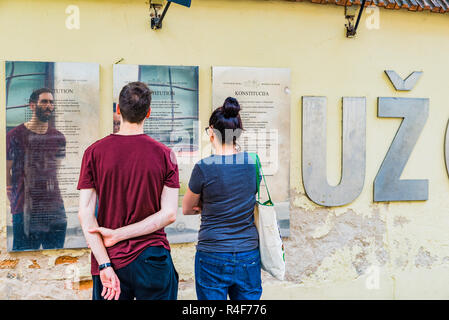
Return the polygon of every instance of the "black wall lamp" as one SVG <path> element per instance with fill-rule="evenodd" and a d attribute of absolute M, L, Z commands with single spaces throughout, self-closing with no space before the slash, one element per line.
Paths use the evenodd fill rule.
<path fill-rule="evenodd" d="M 346 29 L 346 37 L 351 38 L 351 37 L 355 37 L 356 33 L 362 14 L 365 7 L 366 0 L 363 0 L 359 11 L 355 25 L 354 24 L 354 20 L 356 13 L 356 9 L 351 7 L 353 6 L 347 7 L 345 5 L 345 17 L 347 20 L 347 24 L 345 25 Z"/>
<path fill-rule="evenodd" d="M 151 28 L 154 30 L 161 29 L 162 27 L 162 22 L 172 2 L 188 7 L 192 6 L 191 5 L 191 0 L 173 0 L 167 1 L 167 3 L 164 8 L 162 14 L 159 14 L 159 10 L 162 8 L 164 0 L 150 0 L 150 10 L 152 9 L 154 10 L 154 14 L 150 15 L 152 16 L 151 21 Z"/>

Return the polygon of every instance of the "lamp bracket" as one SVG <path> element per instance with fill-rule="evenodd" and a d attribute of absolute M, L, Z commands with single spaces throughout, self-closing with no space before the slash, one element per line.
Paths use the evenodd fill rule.
<path fill-rule="evenodd" d="M 161 15 L 159 12 L 163 5 L 163 0 L 150 0 L 150 5 L 151 29 L 155 30 L 163 28 L 162 27 L 162 22 L 164 18 L 167 11 L 171 4 L 171 1 L 167 1 L 167 2 Z M 153 9 L 153 12 L 151 12 L 151 9 Z"/>
<path fill-rule="evenodd" d="M 357 13 L 357 8 L 352 6 L 345 6 L 345 19 L 348 21 L 345 25 L 346 29 L 346 37 L 350 38 L 355 37 L 357 30 L 363 11 L 365 7 L 366 0 L 363 0 L 360 7 L 358 14 Z M 354 20 L 356 15 L 357 15 L 357 19 L 355 24 L 354 25 Z"/>

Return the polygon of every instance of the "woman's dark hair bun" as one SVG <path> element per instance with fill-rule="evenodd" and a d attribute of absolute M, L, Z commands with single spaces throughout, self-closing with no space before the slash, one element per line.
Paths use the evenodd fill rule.
<path fill-rule="evenodd" d="M 243 128 L 242 122 L 240 117 L 239 112 L 241 108 L 239 102 L 234 97 L 229 97 L 224 101 L 223 105 L 214 110 L 211 115 L 209 121 L 209 126 L 212 126 L 214 129 L 219 131 L 221 135 L 221 139 L 223 144 L 227 143 L 231 143 L 231 141 L 226 141 L 227 136 L 226 130 L 231 130 L 235 133 L 232 138 L 232 142 L 235 144 L 237 139 L 240 135 Z"/>
<path fill-rule="evenodd" d="M 227 97 L 223 104 L 223 114 L 225 118 L 229 118 L 236 117 L 238 116 L 241 108 L 240 107 L 239 103 L 236 98 L 231 97 Z"/>

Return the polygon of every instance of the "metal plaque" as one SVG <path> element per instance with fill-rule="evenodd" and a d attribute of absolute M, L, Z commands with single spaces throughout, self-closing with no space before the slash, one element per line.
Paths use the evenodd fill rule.
<path fill-rule="evenodd" d="M 8 251 L 33 251 L 37 250 L 86 248 L 87 244 L 78 219 L 79 193 L 77 189 L 80 166 L 84 150 L 101 137 L 98 122 L 100 110 L 99 65 L 94 63 L 18 61 L 5 61 L 6 105 L 6 181 L 7 188 L 6 215 L 7 247 Z"/>

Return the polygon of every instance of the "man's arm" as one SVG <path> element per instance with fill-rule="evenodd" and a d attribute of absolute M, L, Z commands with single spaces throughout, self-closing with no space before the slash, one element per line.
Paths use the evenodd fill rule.
<path fill-rule="evenodd" d="M 96 226 L 88 230 L 93 234 L 101 234 L 103 238 L 104 244 L 107 247 L 111 246 L 118 242 L 129 239 L 138 237 L 144 235 L 150 234 L 175 222 L 178 206 L 178 200 L 179 188 L 172 188 L 164 186 L 161 196 L 161 210 L 149 216 L 143 220 L 114 230 Z"/>
<path fill-rule="evenodd" d="M 200 194 L 196 194 L 191 191 L 189 187 L 184 196 L 182 206 L 183 214 L 186 215 L 193 215 L 201 213 L 201 207 Z"/>
<path fill-rule="evenodd" d="M 84 234 L 87 242 L 99 265 L 110 262 L 109 257 L 100 235 L 91 233 L 88 230 L 99 226 L 95 214 L 95 210 L 97 195 L 95 189 L 81 189 L 80 192 L 79 211 L 78 215 L 81 225 Z M 102 295 L 105 299 L 110 300 L 114 298 L 117 300 L 120 294 L 120 282 L 111 266 L 100 271 L 100 278 L 104 287 Z"/>
<path fill-rule="evenodd" d="M 6 179 L 7 195 L 10 202 L 11 204 L 12 198 L 12 176 L 11 172 L 13 164 L 13 161 L 11 160 L 7 160 L 7 164 Z"/>
<path fill-rule="evenodd" d="M 56 167 L 59 172 L 60 167 L 61 168 L 63 160 L 65 159 L 66 155 L 66 141 L 65 136 L 61 133 L 59 134 L 61 135 L 58 149 L 56 155 Z"/>

